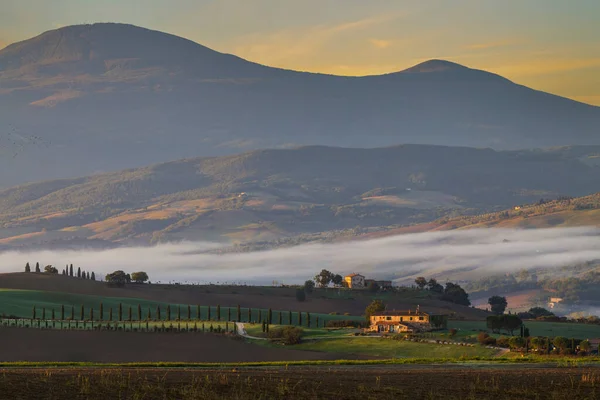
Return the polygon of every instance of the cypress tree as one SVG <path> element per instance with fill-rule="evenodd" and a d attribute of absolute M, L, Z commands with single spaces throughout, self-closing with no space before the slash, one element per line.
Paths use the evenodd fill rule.
<path fill-rule="evenodd" d="M 89 280 L 90 278 L 90 273 L 88 272 L 86 272 L 86 279 Z"/>
<path fill-rule="evenodd" d="M 103 303 L 101 302 L 99 306 L 99 320 L 102 321 L 103 321 L 104 311 L 103 307 Z"/>
<path fill-rule="evenodd" d="M 237 306 L 237 314 L 236 318 L 237 322 L 241 322 L 241 309 L 239 303 Z"/>
<path fill-rule="evenodd" d="M 132 307 L 130 304 L 128 312 L 128 321 L 130 321 L 131 323 L 132 319 Z"/>
<path fill-rule="evenodd" d="M 74 316 L 74 305 L 72 305 L 71 308 L 71 318 L 69 319 L 73 320 L 75 319 Z"/>
<path fill-rule="evenodd" d="M 226 308 L 228 309 L 228 313 L 227 320 L 229 323 L 231 320 L 231 307 Z"/>
<path fill-rule="evenodd" d="M 221 312 L 220 305 L 217 305 L 216 314 L 217 314 L 216 316 L 216 320 L 219 321 L 221 320 Z"/>
<path fill-rule="evenodd" d="M 266 332 L 266 328 L 265 323 L 264 321 L 261 322 L 262 332 L 264 333 Z"/>
<path fill-rule="evenodd" d="M 35 272 L 37 273 L 41 272 L 39 264 L 39 262 L 36 262 L 36 267 Z"/>
<path fill-rule="evenodd" d="M 61 320 L 65 320 L 65 309 L 64 305 L 61 305 Z"/>
<path fill-rule="evenodd" d="M 70 265 L 66 264 L 65 273 L 67 276 L 69 273 L 69 266 Z"/>
<path fill-rule="evenodd" d="M 207 320 L 210 321 L 211 319 L 211 306 L 209 306 L 211 305 L 207 306 Z"/>
<path fill-rule="evenodd" d="M 36 308 L 34 304 L 32 314 L 32 319 L 36 319 Z"/>
<path fill-rule="evenodd" d="M 260 309 L 257 310 L 258 314 L 258 323 L 262 323 L 263 322 L 262 317 L 262 310 Z"/>
<path fill-rule="evenodd" d="M 94 319 L 93 307 L 91 307 L 90 310 L 90 321 L 93 321 Z"/>
<path fill-rule="evenodd" d="M 122 303 L 119 303 L 118 310 L 118 320 L 121 321 L 122 321 Z"/>
<path fill-rule="evenodd" d="M 298 316 L 298 326 L 302 326 L 302 316 L 301 312 L 297 312 Z"/>
<path fill-rule="evenodd" d="M 316 316 L 316 327 L 319 328 L 319 318 L 320 317 Z"/>
<path fill-rule="evenodd" d="M 272 310 L 270 307 L 268 310 L 267 320 L 267 324 L 272 324 Z"/>
<path fill-rule="evenodd" d="M 187 320 L 190 321 L 191 319 L 191 305 L 188 305 L 187 308 Z"/>
<path fill-rule="evenodd" d="M 109 316 L 108 320 L 111 321 L 113 320 L 113 310 L 111 306 L 109 309 Z"/>
<path fill-rule="evenodd" d="M 170 305 L 167 305 L 166 314 L 166 319 L 167 321 L 171 321 L 171 316 Z"/>
<path fill-rule="evenodd" d="M 52 321 L 56 320 L 55 319 L 55 312 L 54 308 L 52 308 L 51 317 Z"/>
<path fill-rule="evenodd" d="M 61 273 L 64 277 L 65 274 L 65 270 L 63 269 Z"/>
<path fill-rule="evenodd" d="M 292 325 L 292 311 L 289 311 L 288 314 L 288 325 Z"/>
<path fill-rule="evenodd" d="M 279 311 L 278 316 L 278 324 L 281 325 L 282 325 L 282 313 L 283 312 Z"/>
<path fill-rule="evenodd" d="M 42 310 L 42 320 L 45 320 L 46 318 L 46 310 L 44 307 Z"/>
<path fill-rule="evenodd" d="M 148 311 L 146 319 L 146 321 L 148 321 L 152 319 L 151 310 L 150 306 L 149 308 L 148 306 Z"/>
<path fill-rule="evenodd" d="M 92 270 L 91 276 L 91 280 L 93 281 L 97 280 L 95 278 L 95 274 Z"/>
<path fill-rule="evenodd" d="M 161 320 L 161 312 L 160 305 L 157 305 L 156 315 L 156 319 L 159 320 Z"/>
<path fill-rule="evenodd" d="M 78 267 L 77 272 L 77 277 L 80 278 L 81 278 L 81 271 L 80 267 Z"/>
<path fill-rule="evenodd" d="M 139 304 L 138 303 L 137 310 L 138 321 L 141 321 L 142 319 L 142 315 L 141 317 L 142 312 L 141 309 L 141 305 Z"/>
<path fill-rule="evenodd" d="M 70 267 L 69 275 L 72 277 L 73 277 L 73 264 L 71 264 Z"/>
<path fill-rule="evenodd" d="M 82 271 L 81 273 L 81 277 L 82 279 L 86 279 L 86 275 L 85 271 Z"/>
<path fill-rule="evenodd" d="M 25 272 L 29 273 L 30 271 L 31 273 L 31 270 L 29 262 L 27 262 L 25 268 Z"/>
<path fill-rule="evenodd" d="M 248 316 L 247 322 L 250 323 L 252 319 L 251 316 L 251 310 L 250 306 L 247 310 L 248 315 L 247 318 Z"/>
<path fill-rule="evenodd" d="M 309 314 L 307 311 L 306 315 L 307 321 L 307 327 L 310 328 L 311 326 L 310 312 Z"/>
<path fill-rule="evenodd" d="M 181 319 L 181 309 L 179 305 L 178 304 L 177 315 L 177 320 L 180 321 Z"/>

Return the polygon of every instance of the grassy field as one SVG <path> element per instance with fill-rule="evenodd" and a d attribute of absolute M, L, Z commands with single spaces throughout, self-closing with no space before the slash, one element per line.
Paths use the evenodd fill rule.
<path fill-rule="evenodd" d="M 61 317 L 61 306 L 65 305 L 65 319 L 70 317 L 73 310 L 75 319 L 81 319 L 81 308 L 84 308 L 83 319 L 89 321 L 91 315 L 90 310 L 94 308 L 94 320 L 100 320 L 99 310 L 101 302 L 103 306 L 103 320 L 108 320 L 111 307 L 113 320 L 118 320 L 118 307 L 122 306 L 122 319 L 128 319 L 130 306 L 133 320 L 157 319 L 157 308 L 160 307 L 160 319 L 167 320 L 167 305 L 171 309 L 170 320 L 180 319 L 185 320 L 237 320 L 237 307 L 220 307 L 220 318 L 217 317 L 217 305 L 211 305 L 209 319 L 209 307 L 205 305 L 190 305 L 188 318 L 188 304 L 170 304 L 150 301 L 142 299 L 94 296 L 59 292 L 0 289 L 0 314 L 28 318 L 33 317 L 33 307 L 36 307 L 37 318 L 41 318 L 44 308 L 46 313 L 46 319 L 50 319 L 53 309 L 57 319 Z M 240 307 L 240 318 L 242 322 L 265 320 L 269 311 L 265 309 L 251 309 Z M 272 310 L 272 322 L 297 325 L 299 321 L 298 312 Z M 364 317 L 310 313 L 311 325 L 316 326 L 318 320 L 320 327 L 329 320 L 347 319 L 363 321 Z M 302 325 L 307 325 L 307 313 L 302 313 Z M 137 316 L 138 304 L 141 308 L 141 317 Z"/>
<path fill-rule="evenodd" d="M 362 355 L 385 358 L 422 358 L 422 357 L 443 359 L 448 358 L 491 357 L 497 354 L 498 350 L 490 349 L 479 346 L 472 347 L 453 345 L 445 345 L 425 343 L 420 343 L 373 337 L 351 337 L 349 338 L 336 338 L 324 339 L 316 341 L 306 341 L 300 344 L 293 346 L 294 349 L 324 352 L 332 352 L 342 354 L 351 354 Z M 266 346 L 282 346 L 274 343 L 264 341 L 260 342 L 256 343 Z"/>
<path fill-rule="evenodd" d="M 583 339 L 600 338 L 600 326 L 589 324 L 564 323 L 537 321 L 524 321 L 525 326 L 529 328 L 531 336 L 539 336 L 550 337 L 563 336 L 568 338 Z M 485 321 L 454 321 L 449 321 L 448 327 L 457 329 L 459 335 L 475 335 L 481 330 L 487 330 Z"/>
<path fill-rule="evenodd" d="M 303 328 L 303 337 L 334 337 L 347 336 L 359 331 L 359 329 L 347 328 L 306 328 L 307 327 Z M 258 324 L 245 324 L 244 328 L 249 336 L 262 337 L 267 335 L 262 332 L 262 325 Z M 269 329 L 275 329 L 286 325 L 272 325 Z"/>

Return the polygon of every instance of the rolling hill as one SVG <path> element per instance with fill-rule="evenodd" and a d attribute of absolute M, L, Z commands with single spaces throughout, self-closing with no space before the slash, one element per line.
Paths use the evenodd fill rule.
<path fill-rule="evenodd" d="M 187 159 L 117 172 L 78 178 L 39 182 L 0 190 L 0 245 L 4 249 L 38 246 L 111 246 L 127 244 L 145 244 L 186 239 L 236 244 L 261 242 L 270 245 L 292 237 L 325 233 L 329 237 L 340 236 L 335 230 L 350 230 L 354 236 L 364 228 L 429 223 L 390 231 L 400 233 L 404 230 L 447 229 L 480 224 L 509 224 L 510 219 L 524 221 L 526 208 L 508 218 L 494 217 L 489 221 L 474 215 L 563 196 L 583 196 L 598 190 L 598 168 L 595 163 L 599 148 L 595 146 L 515 151 L 420 145 L 408 145 L 373 149 L 356 149 L 315 146 L 275 150 L 261 150 L 230 156 Z M 544 224 L 557 225 L 555 219 Z M 524 224 L 536 221 L 529 217 Z"/>
<path fill-rule="evenodd" d="M 290 71 L 262 66 L 172 35 L 124 24 L 96 24 L 64 27 L 0 49 L 0 168 L 12 172 L 0 175 L 0 187 L 41 180 L 63 178 L 135 167 L 183 157 L 228 155 L 259 148 L 278 148 L 302 145 L 320 145 L 350 147 L 376 147 L 407 143 L 486 147 L 512 149 L 555 146 L 600 144 L 597 128 L 600 122 L 600 108 L 530 89 L 493 74 L 442 60 L 431 60 L 400 72 L 377 76 L 345 77 Z"/>

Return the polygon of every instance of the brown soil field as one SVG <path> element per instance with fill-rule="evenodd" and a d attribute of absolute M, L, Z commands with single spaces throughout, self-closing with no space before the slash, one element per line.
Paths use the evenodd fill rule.
<path fill-rule="evenodd" d="M 241 400 L 248 399 L 453 399 L 501 400 L 506 399 L 532 400 L 557 399 L 597 399 L 600 391 L 600 370 L 592 368 L 533 368 L 513 365 L 502 367 L 397 366 L 379 367 L 318 367 L 211 369 L 101 369 L 97 368 L 45 369 L 0 369 L 0 399 L 28 399 L 33 398 L 56 399 L 217 399 L 229 398 Z"/>
<path fill-rule="evenodd" d="M 111 297 L 137 298 L 175 304 L 205 304 L 228 306 L 235 306 L 239 304 L 243 307 L 264 308 L 321 313 L 349 313 L 353 315 L 362 315 L 366 307 L 373 299 L 373 295 L 367 291 L 353 291 L 350 298 L 335 298 L 336 289 L 329 289 L 328 293 L 320 289 L 308 296 L 305 302 L 297 302 L 295 295 L 295 288 L 285 287 L 231 286 L 212 285 L 208 286 L 149 284 L 140 285 L 132 284 L 122 288 L 112 288 L 101 282 L 77 279 L 58 275 L 27 273 L 0 273 L 0 288 L 8 289 L 39 290 Z M 454 312 L 461 318 L 483 320 L 488 314 L 484 311 L 434 299 L 410 298 L 399 296 L 387 296 L 384 300 L 390 309 L 413 309 L 418 305 L 423 309 L 433 313 L 449 313 Z"/>
<path fill-rule="evenodd" d="M 46 330 L 19 328 L 0 328 L 0 341 L 3 345 L 0 351 L 0 361 L 7 362 L 26 361 L 43 362 L 63 362 L 67 361 L 76 362 L 120 363 L 135 362 L 246 362 L 269 361 L 314 360 L 345 359 L 352 358 L 359 359 L 367 357 L 342 355 L 329 353 L 264 347 L 247 343 L 243 340 L 216 334 L 188 333 L 150 333 L 107 331 Z"/>

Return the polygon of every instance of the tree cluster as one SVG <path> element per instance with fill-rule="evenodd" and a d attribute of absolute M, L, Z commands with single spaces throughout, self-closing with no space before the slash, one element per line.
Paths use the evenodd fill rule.
<path fill-rule="evenodd" d="M 328 287 L 332 282 L 334 286 L 338 287 L 342 286 L 343 282 L 343 278 L 340 274 L 335 274 L 325 269 L 324 269 L 313 278 L 314 282 L 320 287 Z"/>
<path fill-rule="evenodd" d="M 76 277 L 82 279 L 90 279 L 95 281 L 95 272 L 86 272 L 78 268 L 77 270 Z M 65 269 L 63 269 L 61 274 L 64 276 L 74 277 L 73 264 L 67 265 Z M 58 274 L 58 269 L 51 265 L 46 265 L 44 268 L 44 273 L 53 274 Z M 35 270 L 36 273 L 41 273 L 40 263 L 36 261 Z M 28 261 L 25 266 L 25 272 L 27 273 L 31 272 L 31 267 Z"/>
<path fill-rule="evenodd" d="M 513 335 L 515 330 L 520 329 L 523 325 L 522 320 L 518 316 L 514 314 L 505 314 L 501 315 L 487 316 L 487 327 L 494 332 L 497 333 L 501 330 L 504 330 L 508 332 Z"/>
<path fill-rule="evenodd" d="M 108 285 L 116 287 L 122 287 L 126 284 L 133 282 L 138 283 L 143 283 L 148 281 L 148 274 L 143 271 L 135 272 L 131 274 L 123 272 L 122 270 L 118 270 L 106 275 L 105 279 Z"/>
<path fill-rule="evenodd" d="M 414 282 L 420 290 L 428 290 L 434 293 L 440 294 L 442 300 L 462 305 L 468 306 L 471 304 L 468 293 L 459 285 L 451 282 L 447 282 L 445 287 L 438 283 L 436 279 L 432 278 L 428 280 L 424 277 L 417 277 Z"/>

